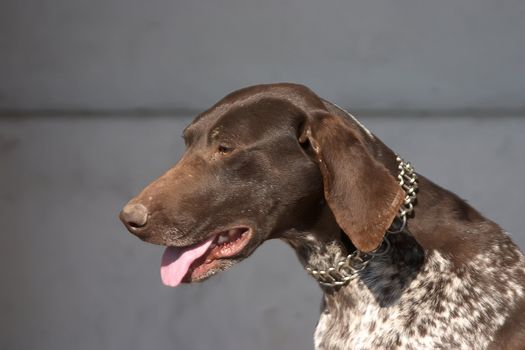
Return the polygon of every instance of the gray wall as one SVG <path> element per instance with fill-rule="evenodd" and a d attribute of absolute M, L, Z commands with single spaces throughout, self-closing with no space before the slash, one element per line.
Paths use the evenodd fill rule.
<path fill-rule="evenodd" d="M 249 84 L 279 81 L 303 82 L 331 101 L 364 111 L 358 115 L 384 141 L 414 164 L 417 170 L 457 193 L 508 230 L 524 249 L 523 210 L 525 206 L 525 117 L 525 2 L 518 0 L 369 1 L 257 0 L 196 1 L 80 0 L 4 0 L 0 1 L 0 299 L 0 349 L 211 349 L 312 349 L 312 334 L 319 312 L 320 290 L 302 269 L 292 251 L 280 242 L 266 242 L 251 258 L 202 284 L 170 289 L 161 285 L 158 269 L 163 248 L 145 244 L 128 234 L 116 218 L 122 204 L 176 161 L 183 150 L 180 132 L 194 115 L 230 91 Z M 406 111 L 427 111 L 427 117 Z"/>
<path fill-rule="evenodd" d="M 330 1 L 300 0 L 199 0 L 195 1 L 135 0 L 3 0 L 0 4 L 0 109 L 72 109 L 95 110 L 147 108 L 152 109 L 203 109 L 230 90 L 256 83 L 282 81 L 305 83 L 337 103 L 361 109 L 477 109 L 492 108 L 519 109 L 524 107 L 525 75 L 525 2 L 521 0 L 453 0 L 431 1 L 406 0 Z"/>

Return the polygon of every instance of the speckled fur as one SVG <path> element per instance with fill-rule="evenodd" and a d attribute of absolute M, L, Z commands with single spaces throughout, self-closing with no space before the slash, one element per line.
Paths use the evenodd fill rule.
<path fill-rule="evenodd" d="M 322 313 L 314 337 L 316 349 L 480 349 L 487 348 L 511 311 L 512 306 L 517 299 L 524 297 L 525 263 L 523 255 L 506 234 L 498 232 L 495 245 L 461 264 L 454 263 L 446 254 L 437 250 L 424 250 L 407 234 L 391 236 L 392 249 L 389 255 L 373 260 L 358 278 L 343 287 L 335 289 L 326 288 Z M 343 248 L 334 243 L 323 249 L 316 249 L 315 238 L 310 237 L 302 242 L 310 249 L 298 250 L 300 259 L 305 263 L 313 262 L 330 265 L 333 258 L 343 253 Z"/>

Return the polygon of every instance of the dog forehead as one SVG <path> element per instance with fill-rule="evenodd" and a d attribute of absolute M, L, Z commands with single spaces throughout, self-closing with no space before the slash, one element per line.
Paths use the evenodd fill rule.
<path fill-rule="evenodd" d="M 184 131 L 185 137 L 205 137 L 209 140 L 215 140 L 223 136 L 239 138 L 245 137 L 251 139 L 260 137 L 270 132 L 276 132 L 280 131 L 287 132 L 294 124 L 297 114 L 293 109 L 286 101 L 272 100 L 263 100 L 255 103 L 241 104 L 222 110 L 217 108 L 212 110 L 207 111 L 197 117 Z"/>

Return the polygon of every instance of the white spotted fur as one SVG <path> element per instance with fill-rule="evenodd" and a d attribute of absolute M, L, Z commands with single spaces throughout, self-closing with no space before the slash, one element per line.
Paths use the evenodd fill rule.
<path fill-rule="evenodd" d="M 316 350 L 353 349 L 357 350 L 398 349 L 484 349 L 490 344 L 496 332 L 503 324 L 515 300 L 524 296 L 523 282 L 518 278 L 525 273 L 525 261 L 521 252 L 509 239 L 476 256 L 470 261 L 454 269 L 452 261 L 437 250 L 425 251 L 424 263 L 419 270 L 410 271 L 411 267 L 407 265 L 399 266 L 388 256 L 373 260 L 358 278 L 338 290 L 325 289 L 323 309 L 314 337 Z M 330 260 L 340 255 L 335 245 L 323 252 L 324 256 L 315 248 L 314 239 L 309 237 L 303 242 L 311 247 L 308 256 L 300 257 L 303 263 L 330 264 Z M 406 277 L 412 275 L 413 279 L 402 289 L 395 276 L 400 273 Z M 441 308 L 436 312 L 436 303 L 441 303 Z M 443 293 L 432 294 L 440 287 Z M 491 322 L 480 322 L 482 318 L 488 318 Z M 385 293 L 385 288 L 390 288 L 392 294 Z M 510 267 L 506 259 L 514 259 Z M 427 286 L 434 283 L 434 291 Z M 507 252 L 502 256 L 501 251 Z"/>

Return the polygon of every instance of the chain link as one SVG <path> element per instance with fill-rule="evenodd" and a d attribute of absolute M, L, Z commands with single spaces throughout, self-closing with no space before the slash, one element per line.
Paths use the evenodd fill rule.
<path fill-rule="evenodd" d="M 394 224 L 387 230 L 387 233 L 393 234 L 403 232 L 406 226 L 407 220 L 407 216 L 411 214 L 413 211 L 416 198 L 416 193 L 418 188 L 417 175 L 409 162 L 404 161 L 401 157 L 397 156 L 396 159 L 398 163 L 398 170 L 399 170 L 397 178 L 401 187 L 402 187 L 405 193 L 405 197 L 398 214 L 396 218 L 400 223 L 397 228 L 393 228 Z"/>
<path fill-rule="evenodd" d="M 324 270 L 317 270 L 310 267 L 305 267 L 306 271 L 316 279 L 321 285 L 329 287 L 335 287 L 344 285 L 357 277 L 359 272 L 363 270 L 374 257 L 385 255 L 390 251 L 390 242 L 385 235 L 383 243 L 379 248 L 372 252 L 366 253 L 356 250 L 339 261 L 335 265 Z M 407 218 L 413 211 L 416 198 L 416 192 L 418 188 L 416 173 L 410 163 L 404 161 L 401 157 L 397 156 L 398 168 L 399 172 L 397 178 L 401 187 L 405 192 L 405 197 L 396 219 L 400 221 L 399 229 L 388 228 L 387 233 L 400 233 L 405 229 Z"/>
<path fill-rule="evenodd" d="M 381 245 L 378 249 L 372 252 L 366 253 L 357 250 L 348 255 L 332 267 L 325 270 L 316 270 L 306 266 L 306 270 L 321 284 L 325 286 L 332 287 L 341 286 L 345 284 L 349 281 L 357 277 L 359 272 L 363 270 L 374 257 L 385 255 L 390 249 L 390 243 L 386 236 L 384 240 L 385 246 Z"/>

